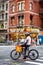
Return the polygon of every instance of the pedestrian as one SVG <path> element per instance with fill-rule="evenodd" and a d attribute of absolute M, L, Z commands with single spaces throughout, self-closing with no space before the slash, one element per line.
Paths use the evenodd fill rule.
<path fill-rule="evenodd" d="M 36 39 L 34 38 L 32 38 L 31 41 L 32 44 L 30 45 L 36 45 Z"/>

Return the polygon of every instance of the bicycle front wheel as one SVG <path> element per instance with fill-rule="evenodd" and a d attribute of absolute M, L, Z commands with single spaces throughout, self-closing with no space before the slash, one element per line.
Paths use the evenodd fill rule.
<path fill-rule="evenodd" d="M 12 50 L 10 54 L 10 57 L 14 60 L 20 59 L 18 58 L 22 55 L 18 52 L 15 51 L 17 50 Z"/>
<path fill-rule="evenodd" d="M 39 56 L 39 54 L 37 50 L 33 49 L 31 49 L 28 54 L 29 58 L 32 60 L 36 60 Z"/>

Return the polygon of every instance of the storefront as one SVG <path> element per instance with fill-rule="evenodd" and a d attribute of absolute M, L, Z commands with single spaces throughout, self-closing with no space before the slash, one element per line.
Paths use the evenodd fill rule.
<path fill-rule="evenodd" d="M 31 33 L 30 36 L 34 38 L 36 38 L 38 33 L 40 32 L 40 30 L 35 28 L 26 27 L 22 28 L 10 28 L 9 31 L 9 40 L 11 40 L 11 37 L 13 41 L 16 41 L 22 37 L 23 38 L 25 38 L 25 34 L 26 32 L 30 32 Z"/>
<path fill-rule="evenodd" d="M 6 42 L 5 41 L 7 35 L 7 31 L 5 30 L 0 30 L 0 43 L 2 42 Z"/>
<path fill-rule="evenodd" d="M 24 39 L 24 31 L 23 33 L 24 29 L 25 28 L 12 28 L 14 29 L 9 29 L 9 40 L 11 40 L 11 37 L 13 41 L 17 41 L 20 37 L 21 39 L 21 35 Z"/>

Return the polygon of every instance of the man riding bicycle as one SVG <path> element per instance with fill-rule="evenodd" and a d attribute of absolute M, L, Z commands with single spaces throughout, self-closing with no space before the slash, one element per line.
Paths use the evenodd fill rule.
<path fill-rule="evenodd" d="M 21 57 L 21 54 L 24 53 L 23 56 L 24 54 L 24 58 L 22 59 L 26 59 L 27 57 L 31 59 L 32 60 L 36 60 L 39 56 L 39 54 L 37 50 L 33 49 L 29 50 L 30 45 L 31 45 L 32 40 L 30 36 L 30 33 L 27 33 L 26 36 L 26 38 L 25 42 L 26 40 L 25 44 L 21 45 L 21 43 L 19 46 L 19 42 L 16 47 L 16 48 L 11 51 L 10 56 L 13 60 L 16 60 Z M 28 50 L 28 53 L 26 52 L 28 48 L 29 52 Z M 23 52 L 23 50 L 24 50 L 24 51 Z M 27 56 L 27 54 L 28 54 L 28 55 Z"/>
<path fill-rule="evenodd" d="M 25 47 L 24 50 L 24 58 L 22 59 L 26 59 L 26 52 L 28 48 L 28 51 L 31 44 L 31 40 L 30 33 L 27 33 L 25 34 L 26 36 L 25 44 L 21 46 Z"/>

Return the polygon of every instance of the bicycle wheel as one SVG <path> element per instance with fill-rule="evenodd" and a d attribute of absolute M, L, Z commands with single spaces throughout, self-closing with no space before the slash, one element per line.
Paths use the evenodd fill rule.
<path fill-rule="evenodd" d="M 10 57 L 14 60 L 20 59 L 18 58 L 22 55 L 18 52 L 15 51 L 17 50 L 12 50 L 10 54 Z"/>
<path fill-rule="evenodd" d="M 33 49 L 31 49 L 28 54 L 29 58 L 32 60 L 36 60 L 39 56 L 39 54 L 37 50 Z"/>

